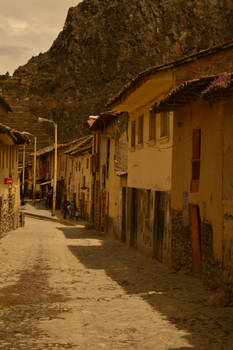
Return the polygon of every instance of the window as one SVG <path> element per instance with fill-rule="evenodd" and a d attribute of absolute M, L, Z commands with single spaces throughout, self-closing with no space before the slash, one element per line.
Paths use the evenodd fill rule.
<path fill-rule="evenodd" d="M 131 121 L 131 147 L 135 147 L 135 143 L 136 127 L 136 121 L 134 120 L 135 121 Z"/>
<path fill-rule="evenodd" d="M 156 114 L 152 112 L 150 112 L 149 119 L 149 140 L 152 140 L 156 138 Z"/>
<path fill-rule="evenodd" d="M 89 167 L 89 158 L 87 158 L 86 161 L 86 169 L 90 168 Z"/>
<path fill-rule="evenodd" d="M 168 112 L 162 112 L 160 115 L 160 137 L 164 137 L 169 136 L 170 130 L 168 129 L 170 129 L 169 125 L 170 127 L 170 113 Z"/>
<path fill-rule="evenodd" d="M 96 151 L 96 132 L 94 135 L 94 141 L 93 144 L 94 142 L 93 152 L 95 155 Z"/>
<path fill-rule="evenodd" d="M 151 201 L 151 190 L 147 190 L 147 203 L 146 214 L 146 218 L 150 218 Z"/>
<path fill-rule="evenodd" d="M 110 147 L 111 143 L 110 143 L 111 141 L 109 137 L 107 140 L 107 154 L 106 169 L 106 175 L 108 178 L 109 174 L 109 169 L 110 153 Z"/>
<path fill-rule="evenodd" d="M 143 131 L 144 121 L 144 117 L 143 115 L 139 117 L 138 122 L 138 144 L 142 144 L 143 142 Z"/>
<path fill-rule="evenodd" d="M 193 130 L 192 139 L 192 173 L 191 188 L 191 192 L 198 192 L 199 188 L 200 170 L 200 163 L 201 143 L 201 129 L 195 129 Z"/>
<path fill-rule="evenodd" d="M 9 166 L 9 147 L 6 147 L 6 167 L 8 170 Z"/>

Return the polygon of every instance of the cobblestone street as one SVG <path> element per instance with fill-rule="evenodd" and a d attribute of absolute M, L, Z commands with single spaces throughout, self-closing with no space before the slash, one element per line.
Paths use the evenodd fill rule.
<path fill-rule="evenodd" d="M 0 349 L 16 350 L 63 349 L 97 350 L 106 349 L 111 350 L 130 349 L 147 350 L 183 349 L 233 350 L 233 307 L 213 307 L 213 296 L 209 291 L 205 290 L 200 281 L 188 276 L 177 274 L 155 261 L 142 257 L 135 251 L 118 242 L 107 239 L 97 232 L 79 227 L 68 227 L 58 223 L 27 218 L 25 227 L 9 233 L 0 240 L 0 280 L 1 284 L 0 295 Z"/>

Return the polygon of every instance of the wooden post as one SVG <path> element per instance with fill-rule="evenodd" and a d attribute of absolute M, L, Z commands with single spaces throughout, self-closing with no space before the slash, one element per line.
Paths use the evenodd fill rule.
<path fill-rule="evenodd" d="M 23 162 L 22 177 L 22 193 L 24 197 L 24 193 L 25 179 L 25 158 L 26 146 L 24 143 L 23 150 Z"/>
<path fill-rule="evenodd" d="M 33 205 L 35 205 L 36 195 L 36 155 L 37 141 L 37 137 L 34 137 L 34 157 L 33 172 Z"/>
<path fill-rule="evenodd" d="M 57 180 L 57 125 L 55 122 L 54 124 L 55 137 L 54 150 L 54 171 L 53 188 L 53 203 L 52 212 L 52 216 L 55 216 L 56 206 L 56 198 Z"/>

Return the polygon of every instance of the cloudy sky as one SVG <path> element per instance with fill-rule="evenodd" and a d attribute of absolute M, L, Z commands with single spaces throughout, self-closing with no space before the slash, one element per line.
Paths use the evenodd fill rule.
<path fill-rule="evenodd" d="M 0 74 L 5 74 L 8 70 L 11 75 L 17 67 L 26 63 L 33 55 L 35 56 L 42 52 L 47 51 L 58 34 L 62 30 L 69 7 L 77 5 L 82 0 L 0 0 Z"/>

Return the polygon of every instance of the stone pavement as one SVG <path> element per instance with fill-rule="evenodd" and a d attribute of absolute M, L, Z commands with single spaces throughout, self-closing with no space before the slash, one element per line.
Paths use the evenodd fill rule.
<path fill-rule="evenodd" d="M 31 216 L 35 216 L 51 220 L 52 221 L 56 221 L 65 224 L 73 226 L 82 227 L 91 227 L 93 226 L 89 223 L 83 220 L 75 220 L 70 219 L 68 215 L 67 216 L 65 220 L 63 217 L 63 213 L 62 215 L 61 210 L 56 210 L 55 215 L 56 216 L 52 216 L 51 209 L 46 209 L 44 205 L 44 204 L 39 201 L 35 202 L 35 206 L 33 205 L 31 200 L 27 200 L 24 206 L 21 206 L 21 212 L 22 212 L 26 215 Z"/>
<path fill-rule="evenodd" d="M 0 349 L 14 350 L 41 349 L 48 350 L 63 349 L 98 350 L 104 349 L 115 350 L 127 349 L 134 350 L 171 350 L 175 349 L 216 350 L 233 350 L 233 308 L 211 306 L 213 297 L 211 293 L 203 288 L 202 284 L 194 278 L 175 273 L 155 261 L 144 258 L 135 251 L 118 242 L 110 240 L 94 231 L 79 227 L 68 227 L 55 222 L 44 221 L 26 218 L 26 227 L 11 232 L 0 240 L 0 284 Z"/>

